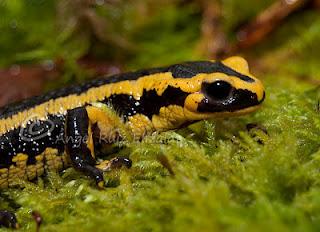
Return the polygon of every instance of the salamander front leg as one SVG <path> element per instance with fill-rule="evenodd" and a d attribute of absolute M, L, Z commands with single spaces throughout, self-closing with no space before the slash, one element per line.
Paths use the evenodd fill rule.
<path fill-rule="evenodd" d="M 69 155 L 72 164 L 74 168 L 84 173 L 94 179 L 99 187 L 103 187 L 104 183 L 103 174 L 101 170 L 95 167 L 96 163 L 94 156 L 94 150 L 92 142 L 92 137 L 90 124 L 87 111 L 84 107 L 80 107 L 68 111 L 67 115 L 66 124 L 66 130 L 65 137 L 67 154 Z"/>
<path fill-rule="evenodd" d="M 12 228 L 16 229 L 19 228 L 19 227 L 15 214 L 9 211 L 5 210 L 0 210 L 0 227 L 3 226 L 3 227 Z"/>

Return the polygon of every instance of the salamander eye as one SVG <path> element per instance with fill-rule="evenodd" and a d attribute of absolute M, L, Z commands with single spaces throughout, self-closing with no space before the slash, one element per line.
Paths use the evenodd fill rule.
<path fill-rule="evenodd" d="M 220 80 L 212 83 L 203 83 L 202 86 L 202 91 L 207 97 L 212 99 L 215 100 L 223 100 L 229 97 L 231 93 L 233 88 L 232 89 L 232 85 L 225 81 Z"/>

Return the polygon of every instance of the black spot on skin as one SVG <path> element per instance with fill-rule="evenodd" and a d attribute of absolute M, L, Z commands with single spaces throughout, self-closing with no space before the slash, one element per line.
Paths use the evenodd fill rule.
<path fill-rule="evenodd" d="M 169 71 L 172 72 L 173 77 L 178 78 L 190 78 L 198 74 L 203 73 L 218 73 L 216 72 L 224 73 L 230 76 L 234 76 L 239 78 L 244 81 L 249 82 L 254 82 L 254 80 L 248 76 L 242 74 L 234 70 L 220 62 L 200 61 L 196 61 L 198 62 L 189 62 L 181 64 L 174 65 L 169 68 Z"/>
<path fill-rule="evenodd" d="M 35 156 L 28 156 L 27 163 L 27 165 L 31 165 L 36 164 L 36 160 Z"/>
<path fill-rule="evenodd" d="M 186 98 L 189 94 L 176 87 L 169 86 L 163 93 L 160 97 L 155 90 L 148 91 L 144 90 L 142 97 L 138 100 L 134 99 L 133 96 L 124 94 L 112 95 L 103 102 L 110 103 L 114 108 L 118 112 L 123 116 L 125 120 L 130 116 L 137 114 L 143 114 L 147 116 L 151 119 L 153 115 L 158 114 L 161 107 L 169 106 L 170 105 L 174 105 L 183 106 Z"/>
<path fill-rule="evenodd" d="M 248 90 L 239 89 L 235 89 L 231 95 L 230 96 L 230 97 L 222 101 L 217 100 L 209 98 L 205 98 L 199 103 L 197 111 L 200 112 L 206 112 L 210 113 L 219 112 L 232 112 L 247 108 L 253 106 L 258 105 L 264 100 L 258 101 L 257 96 L 256 94 Z"/>

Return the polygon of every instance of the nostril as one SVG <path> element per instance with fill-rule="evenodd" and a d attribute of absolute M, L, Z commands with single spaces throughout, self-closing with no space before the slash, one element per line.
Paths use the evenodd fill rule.
<path fill-rule="evenodd" d="M 204 82 L 202 85 L 202 91 L 205 95 L 207 97 L 214 100 L 223 100 L 227 99 L 230 95 L 232 91 L 233 88 L 230 83 L 220 80 L 212 83 L 210 83 Z"/>

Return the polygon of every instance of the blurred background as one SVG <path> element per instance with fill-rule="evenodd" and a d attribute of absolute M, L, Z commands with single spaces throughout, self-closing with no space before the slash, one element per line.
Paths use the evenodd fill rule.
<path fill-rule="evenodd" d="M 164 0 L 160 1 L 150 0 L 55 0 L 0 0 L 0 7 L 0 106 L 15 101 L 75 82 L 80 82 L 92 77 L 192 60 L 207 59 L 219 59 L 233 55 L 240 55 L 246 58 L 249 62 L 254 74 L 265 81 L 267 85 L 288 88 L 294 86 L 317 85 L 320 81 L 318 60 L 320 49 L 320 19 L 319 14 L 320 0 L 210 0 Z"/>

